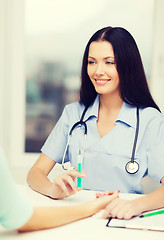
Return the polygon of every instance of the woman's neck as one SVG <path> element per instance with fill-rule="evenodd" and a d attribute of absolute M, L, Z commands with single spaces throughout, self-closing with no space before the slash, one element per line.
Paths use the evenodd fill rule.
<path fill-rule="evenodd" d="M 116 96 L 114 97 L 110 95 L 100 95 L 100 108 L 104 110 L 105 111 L 112 113 L 112 112 L 119 111 L 121 109 L 123 102 L 123 101 L 120 96 Z"/>

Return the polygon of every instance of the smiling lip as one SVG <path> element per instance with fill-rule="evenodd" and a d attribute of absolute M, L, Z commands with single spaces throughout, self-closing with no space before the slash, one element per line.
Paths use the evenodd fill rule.
<path fill-rule="evenodd" d="M 97 85 L 101 85 L 101 86 L 106 84 L 112 79 L 95 79 L 95 81 Z"/>

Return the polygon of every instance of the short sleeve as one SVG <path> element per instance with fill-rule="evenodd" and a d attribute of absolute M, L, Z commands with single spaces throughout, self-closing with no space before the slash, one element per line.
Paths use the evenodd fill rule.
<path fill-rule="evenodd" d="M 5 157 L 1 149 L 0 150 L 0 224 L 4 227 L 11 230 L 19 228 L 25 224 L 31 217 L 33 213 L 33 208 L 32 206 L 24 195 L 22 195 L 14 182 L 9 171 Z"/>
<path fill-rule="evenodd" d="M 148 137 L 147 143 L 148 141 L 147 149 L 148 169 L 148 176 L 155 180 L 155 181 L 160 182 L 162 178 L 163 176 L 164 178 L 164 117 L 162 114 L 158 114 L 157 117 L 155 117 L 149 125 L 147 133 L 147 139 Z"/>
<path fill-rule="evenodd" d="M 42 152 L 46 155 L 52 159 L 56 162 L 61 163 L 62 158 L 65 148 L 68 137 L 68 134 L 70 110 L 68 108 L 68 104 L 64 109 L 62 114 L 52 131 L 48 137 L 46 141 L 41 149 Z"/>

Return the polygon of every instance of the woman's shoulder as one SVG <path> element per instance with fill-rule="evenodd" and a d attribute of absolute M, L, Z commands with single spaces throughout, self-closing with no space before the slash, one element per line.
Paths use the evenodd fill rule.
<path fill-rule="evenodd" d="M 70 103 L 65 106 L 64 111 L 67 115 L 71 116 L 71 118 L 75 119 L 79 119 L 79 118 L 81 115 L 85 107 L 84 106 L 84 105 L 77 101 L 76 102 Z"/>
<path fill-rule="evenodd" d="M 150 124 L 150 123 L 154 125 L 156 125 L 160 123 L 160 124 L 164 124 L 164 115 L 156 109 L 152 107 L 148 107 L 144 108 L 141 108 L 140 110 L 140 114 L 142 119 L 145 123 Z"/>
<path fill-rule="evenodd" d="M 144 107 L 146 108 L 141 108 L 140 110 L 142 115 L 147 116 L 149 118 L 163 118 L 164 116 L 164 115 L 155 108 L 151 107 Z"/>
<path fill-rule="evenodd" d="M 68 111 L 72 111 L 70 112 L 74 111 L 78 112 L 84 109 L 84 105 L 82 104 L 78 101 L 75 102 L 71 103 L 70 103 L 65 106 L 65 109 Z"/>

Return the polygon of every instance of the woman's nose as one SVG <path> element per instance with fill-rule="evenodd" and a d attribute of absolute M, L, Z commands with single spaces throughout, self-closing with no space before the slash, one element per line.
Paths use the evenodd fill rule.
<path fill-rule="evenodd" d="M 99 63 L 100 64 L 97 64 L 96 72 L 94 72 L 98 75 L 102 75 L 106 72 L 105 71 L 103 64 Z"/>

